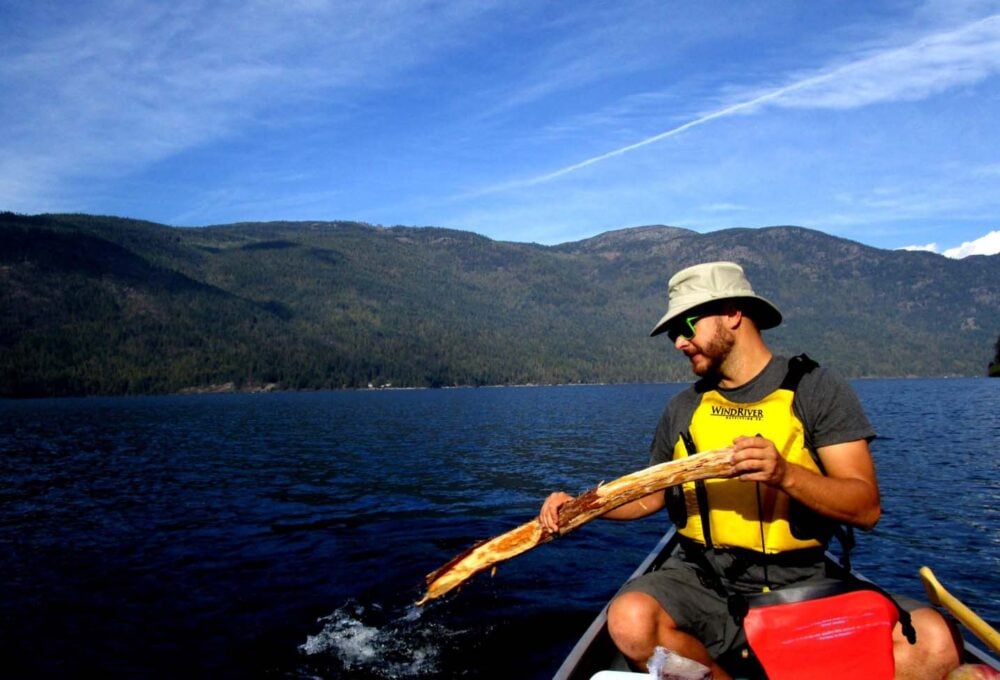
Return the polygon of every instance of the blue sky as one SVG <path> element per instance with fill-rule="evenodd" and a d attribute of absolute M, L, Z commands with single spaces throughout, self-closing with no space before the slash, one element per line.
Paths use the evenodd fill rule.
<path fill-rule="evenodd" d="M 472 231 L 502 240 L 556 244 L 634 225 L 667 224 L 705 232 L 723 228 L 796 224 L 883 248 L 922 247 L 953 255 L 1000 251 L 1000 1 L 859 2 L 563 1 L 454 2 L 305 0 L 172 2 L 0 0 L 0 209 L 24 213 L 74 211 L 135 217 L 184 227 L 261 220 L 356 220 L 385 225 L 432 225 Z"/>

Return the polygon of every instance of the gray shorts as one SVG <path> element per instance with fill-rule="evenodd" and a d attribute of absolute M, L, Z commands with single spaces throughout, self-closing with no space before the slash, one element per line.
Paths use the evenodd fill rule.
<path fill-rule="evenodd" d="M 675 622 L 679 629 L 699 639 L 713 658 L 718 659 L 729 652 L 743 649 L 747 645 L 742 625 L 730 612 L 729 598 L 713 588 L 714 579 L 707 572 L 707 565 L 695 556 L 701 551 L 692 546 L 685 548 L 683 543 L 682 548 L 676 552 L 656 571 L 639 577 L 625 584 L 619 592 L 642 592 L 654 597 Z M 749 562 L 747 552 L 718 550 L 705 553 L 726 592 L 747 595 L 758 594 L 768 585 L 773 588 L 795 584 L 816 584 L 832 580 L 827 574 L 822 550 L 799 551 L 769 558 L 766 563 Z"/>

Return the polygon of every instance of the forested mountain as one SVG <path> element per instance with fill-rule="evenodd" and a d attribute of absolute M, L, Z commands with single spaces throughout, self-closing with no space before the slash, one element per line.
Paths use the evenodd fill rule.
<path fill-rule="evenodd" d="M 704 234 L 662 225 L 627 229 L 557 246 L 500 242 L 467 232 L 433 228 L 381 227 L 349 222 L 250 223 L 196 228 L 177 228 L 126 219 L 80 215 L 0 215 L 0 396 L 160 393 L 232 383 L 237 388 L 319 389 L 374 385 L 419 386 L 689 380 L 689 367 L 664 338 L 647 335 L 666 307 L 666 283 L 672 271 L 704 260 L 729 259 L 742 263 L 756 289 L 781 307 L 786 323 L 766 335 L 777 351 L 804 352 L 850 376 L 984 375 L 1000 328 L 1000 256 L 973 256 L 957 262 L 931 253 L 881 250 L 802 228 L 731 229 Z"/>

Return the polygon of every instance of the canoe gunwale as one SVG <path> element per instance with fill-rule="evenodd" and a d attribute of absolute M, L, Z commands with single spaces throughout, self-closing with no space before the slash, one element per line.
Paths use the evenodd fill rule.
<path fill-rule="evenodd" d="M 588 672 L 584 677 L 580 675 L 581 669 L 591 664 L 585 664 L 586 658 L 600 638 L 606 637 L 607 621 L 607 613 L 610 601 L 603 608 L 580 638 L 554 676 L 552 680 L 574 680 L 578 678 L 588 678 L 593 674 Z M 644 559 L 626 581 L 626 583 L 652 570 L 657 563 L 664 561 L 673 551 L 675 546 L 678 541 L 676 529 L 671 526 L 652 550 Z"/>

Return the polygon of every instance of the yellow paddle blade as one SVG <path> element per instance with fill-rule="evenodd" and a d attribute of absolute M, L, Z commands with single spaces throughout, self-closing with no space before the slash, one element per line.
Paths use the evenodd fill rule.
<path fill-rule="evenodd" d="M 918 570 L 925 589 L 932 604 L 942 606 L 955 616 L 958 620 L 980 639 L 995 653 L 1000 653 L 1000 633 L 959 600 L 949 593 L 939 582 L 929 567 L 923 566 Z"/>

